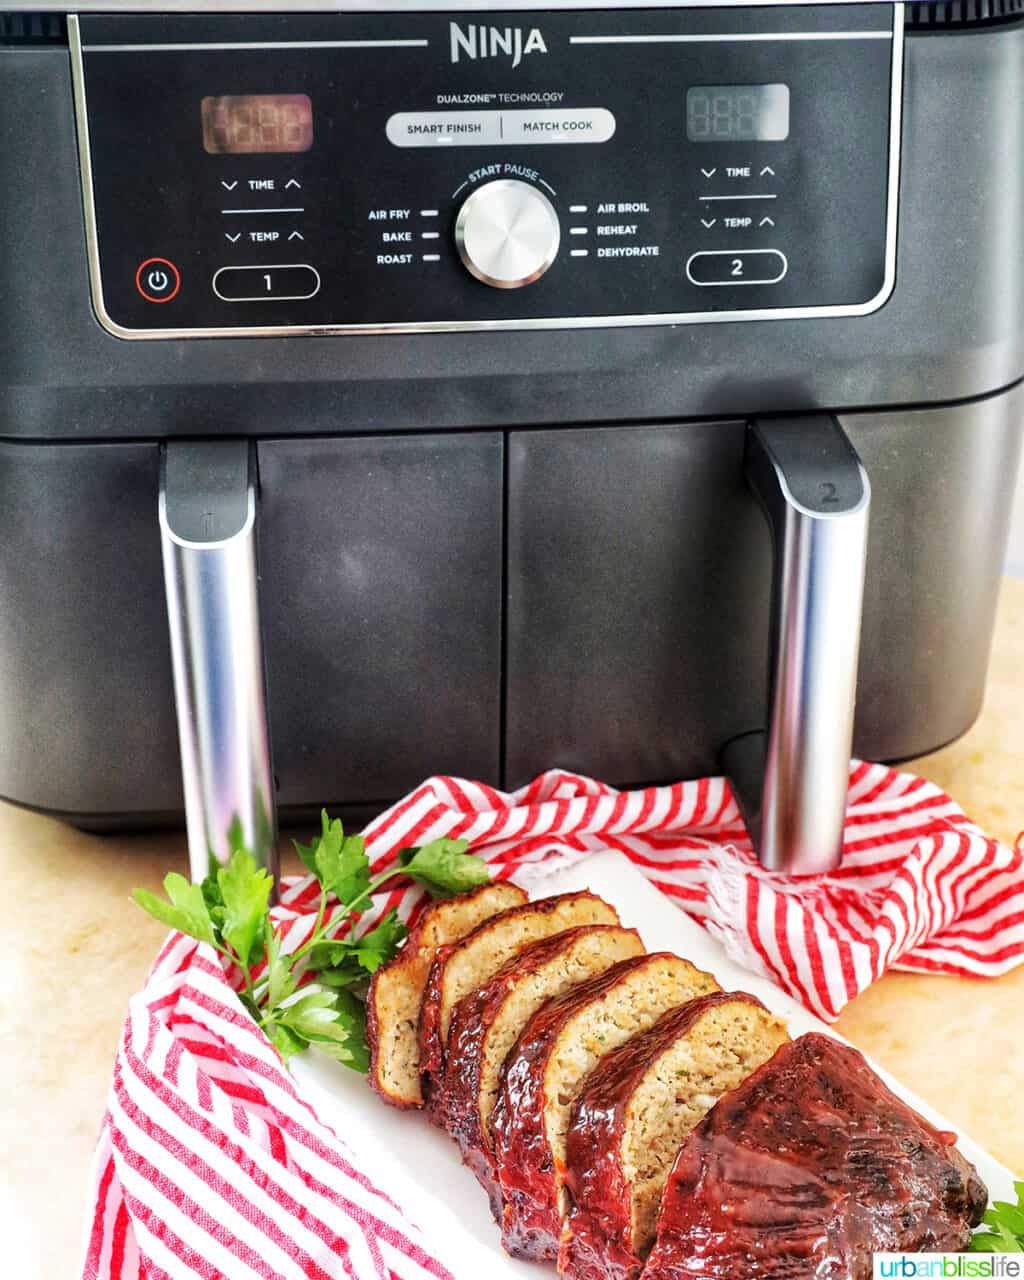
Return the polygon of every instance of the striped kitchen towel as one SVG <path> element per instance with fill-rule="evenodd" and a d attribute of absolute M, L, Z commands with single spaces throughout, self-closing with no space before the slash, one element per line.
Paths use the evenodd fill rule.
<path fill-rule="evenodd" d="M 599 850 L 616 849 L 724 944 L 731 958 L 770 977 L 816 1015 L 829 1019 L 888 968 L 983 977 L 1003 973 L 1024 960 L 1024 836 L 1015 850 L 987 838 L 937 786 L 881 766 L 855 763 L 851 770 L 844 859 L 837 872 L 809 880 L 769 875 L 757 865 L 727 785 L 717 778 L 625 793 L 564 771 L 551 771 L 511 796 L 470 781 L 435 777 L 371 823 L 364 834 L 374 869 L 384 868 L 402 846 L 461 835 L 498 875 L 523 884 Z M 214 951 L 172 933 L 141 992 L 130 1002 L 95 1160 L 84 1268 L 85 1280 L 312 1278 L 319 1280 L 448 1280 L 449 1274 L 402 1211 L 360 1166 L 359 1155 L 313 1114 L 267 1040 L 243 1010 Z M 312 929 L 318 888 L 309 876 L 286 879 L 276 911 L 289 951 Z M 394 906 L 408 919 L 422 908 L 422 891 L 409 885 L 381 893 L 360 928 Z"/>

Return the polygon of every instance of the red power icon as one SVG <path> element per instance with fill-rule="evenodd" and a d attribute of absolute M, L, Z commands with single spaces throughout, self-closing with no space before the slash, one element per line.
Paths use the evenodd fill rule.
<path fill-rule="evenodd" d="M 137 270 L 135 280 L 138 291 L 147 301 L 154 303 L 164 303 L 173 299 L 179 292 L 181 280 L 178 268 L 169 260 L 158 257 L 152 257 L 142 262 Z"/>

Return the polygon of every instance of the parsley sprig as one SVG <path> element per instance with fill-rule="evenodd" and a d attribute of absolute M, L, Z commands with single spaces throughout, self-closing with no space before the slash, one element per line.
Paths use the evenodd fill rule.
<path fill-rule="evenodd" d="M 314 928 L 306 940 L 292 952 L 282 950 L 282 936 L 271 920 L 269 909 L 272 876 L 257 866 L 235 823 L 230 834 L 232 852 L 228 864 L 214 868 L 201 884 L 193 884 L 176 872 L 164 877 L 166 900 L 141 887 L 133 891 L 134 901 L 157 920 L 213 947 L 243 977 L 239 1000 L 274 1045 L 284 1062 L 311 1044 L 356 1070 L 367 1072 L 369 1061 L 362 996 L 371 975 L 396 953 L 408 931 L 393 908 L 368 932 L 336 936 L 344 924 L 355 925 L 384 883 L 400 875 L 411 877 L 436 897 L 450 897 L 489 880 L 487 864 L 466 852 L 467 842 L 445 838 L 399 851 L 396 864 L 372 878 L 362 836 L 345 834 L 341 821 L 321 812 L 321 833 L 308 845 L 293 842 L 300 858 L 321 886 Z"/>
<path fill-rule="evenodd" d="M 1016 1205 L 1003 1201 L 996 1201 L 989 1208 L 982 1220 L 983 1226 L 972 1236 L 969 1247 L 971 1251 L 991 1253 L 1024 1253 L 1024 1181 L 1015 1181 L 1014 1188 L 1017 1198 Z"/>

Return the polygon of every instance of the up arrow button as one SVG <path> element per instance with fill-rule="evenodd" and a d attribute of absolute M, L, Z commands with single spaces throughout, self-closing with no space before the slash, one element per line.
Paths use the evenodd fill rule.
<path fill-rule="evenodd" d="M 776 176 L 774 169 L 770 166 L 764 166 L 760 172 L 760 176 Z"/>

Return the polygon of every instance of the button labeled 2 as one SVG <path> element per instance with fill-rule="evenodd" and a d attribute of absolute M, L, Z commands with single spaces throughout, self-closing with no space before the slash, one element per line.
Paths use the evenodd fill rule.
<path fill-rule="evenodd" d="M 783 252 L 773 249 L 703 251 L 692 254 L 686 264 L 686 274 L 691 283 L 701 286 L 769 285 L 779 283 L 787 273 L 788 262 Z"/>
<path fill-rule="evenodd" d="M 318 293 L 321 283 L 319 274 L 314 267 L 304 264 L 229 266 L 220 268 L 213 276 L 212 287 L 217 297 L 228 302 L 246 302 L 296 300 L 310 299 Z"/>

